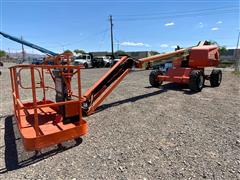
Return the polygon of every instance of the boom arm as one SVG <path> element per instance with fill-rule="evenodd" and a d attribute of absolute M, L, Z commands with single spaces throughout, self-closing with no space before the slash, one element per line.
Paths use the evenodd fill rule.
<path fill-rule="evenodd" d="M 169 61 L 170 59 L 170 62 L 172 58 L 181 57 L 186 55 L 189 54 L 189 49 L 181 49 L 179 50 L 163 54 L 159 54 L 152 56 L 144 58 L 138 60 L 136 64 L 136 67 L 141 68 L 142 68 L 142 64 L 147 62 L 160 61 Z"/>
<path fill-rule="evenodd" d="M 134 63 L 133 59 L 129 58 L 126 56 L 122 57 L 109 71 L 90 88 L 87 91 L 84 95 L 83 111 L 88 115 L 92 114 L 95 110 L 100 104 L 113 90 L 122 80 L 129 72 L 131 68 L 132 68 L 134 64 L 136 67 L 141 67 L 141 65 L 145 62 L 164 60 L 176 57 L 181 56 L 186 53 L 186 49 L 182 49 L 177 51 L 169 53 L 153 56 L 150 57 L 137 60 Z"/>
<path fill-rule="evenodd" d="M 162 61 L 169 62 L 167 61 L 172 61 L 172 59 L 179 57 L 183 57 L 189 55 L 190 52 L 193 47 L 198 47 L 206 45 L 207 45 L 211 44 L 207 41 L 199 41 L 199 43 L 195 46 L 194 46 L 187 48 L 179 49 L 175 51 L 163 54 L 159 54 L 152 56 L 140 59 L 136 62 L 136 67 L 141 68 L 142 68 L 142 64 L 147 62 Z"/>
<path fill-rule="evenodd" d="M 100 104 L 113 90 L 122 80 L 128 73 L 132 67 L 134 62 L 133 63 L 133 59 L 129 58 L 126 56 L 124 56 L 100 79 L 90 88 L 87 91 L 84 95 L 85 100 L 82 107 L 84 112 L 88 115 L 92 114 L 95 110 Z"/>
<path fill-rule="evenodd" d="M 90 88 L 87 91 L 84 95 L 84 101 L 82 109 L 88 115 L 92 114 L 95 110 L 100 104 L 113 90 L 122 80 L 128 73 L 133 66 L 138 67 L 136 68 L 141 68 L 143 63 L 147 62 L 160 61 L 164 61 L 166 62 L 171 61 L 176 58 L 182 58 L 189 55 L 192 48 L 193 47 L 189 47 L 191 48 L 181 49 L 171 52 L 157 55 L 137 60 L 134 61 L 133 59 L 129 58 L 126 56 L 122 57 L 107 73 Z M 201 42 L 196 46 L 202 46 L 207 42 Z"/>
<path fill-rule="evenodd" d="M 58 55 L 58 54 L 48 50 L 39 46 L 26 41 L 20 39 L 5 33 L 0 31 L 0 34 L 6 38 L 19 43 L 27 46 L 37 50 L 48 55 L 54 56 Z"/>
<path fill-rule="evenodd" d="M 167 60 L 173 58 L 180 57 L 186 54 L 188 54 L 188 49 L 181 49 L 176 51 L 175 51 L 164 54 L 159 54 L 152 56 L 140 59 L 139 59 L 138 63 L 137 63 L 139 67 L 141 67 L 143 63 L 157 61 Z"/>
<path fill-rule="evenodd" d="M 132 67 L 133 67 L 134 63 L 136 67 L 141 67 L 144 62 L 156 61 L 161 60 L 168 60 L 166 59 L 182 56 L 186 53 L 187 49 L 182 49 L 177 51 L 159 55 L 153 56 L 146 58 L 140 59 L 134 62 L 133 59 L 129 58 L 126 56 L 122 57 L 107 73 L 90 88 L 87 91 L 84 95 L 83 111 L 88 115 L 92 114 L 95 110 L 100 104 L 113 90 L 122 80 L 129 72 Z"/>

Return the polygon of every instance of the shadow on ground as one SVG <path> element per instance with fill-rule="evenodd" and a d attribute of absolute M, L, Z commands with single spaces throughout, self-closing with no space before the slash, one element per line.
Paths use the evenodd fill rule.
<path fill-rule="evenodd" d="M 14 116 L 9 116 L 5 118 L 5 132 L 4 136 L 5 146 L 5 167 L 4 167 L 0 169 L 0 174 L 6 173 L 6 172 L 14 170 L 31 165 L 32 164 L 39 162 L 50 157 L 79 145 L 83 142 L 81 138 L 75 141 L 71 141 L 63 143 L 62 146 L 57 146 L 49 148 L 44 149 L 36 155 L 35 152 L 29 152 L 25 151 L 20 136 L 16 123 L 16 122 L 13 117 Z"/>
<path fill-rule="evenodd" d="M 131 102 L 135 102 L 142 99 L 157 95 L 162 93 L 165 92 L 164 90 L 160 89 L 160 90 L 146 94 L 141 95 L 137 96 L 122 100 L 107 104 L 104 104 L 98 107 L 95 112 L 96 112 L 96 113 L 112 107 L 118 106 L 123 104 Z"/>
<path fill-rule="evenodd" d="M 195 94 L 197 92 L 192 92 L 188 87 L 188 85 L 183 84 L 169 83 L 168 83 L 163 85 L 158 88 L 150 86 L 144 87 L 147 88 L 151 88 L 158 89 L 157 91 L 141 95 L 140 95 L 126 99 L 122 100 L 107 104 L 104 104 L 100 106 L 96 109 L 96 113 L 112 107 L 118 106 L 123 104 L 131 102 L 135 102 L 142 99 L 147 98 L 158 95 L 162 93 L 166 92 L 170 90 L 177 91 L 182 91 L 184 94 L 191 95 Z"/>
<path fill-rule="evenodd" d="M 188 84 L 171 83 L 170 83 L 167 83 L 162 85 L 158 88 L 164 89 L 162 90 L 165 90 L 165 92 L 170 90 L 175 91 L 180 91 L 184 93 L 184 94 L 191 95 L 195 94 L 198 92 L 194 92 L 190 90 Z M 147 86 L 149 87 L 144 87 L 147 88 L 155 88 L 151 86 Z"/>

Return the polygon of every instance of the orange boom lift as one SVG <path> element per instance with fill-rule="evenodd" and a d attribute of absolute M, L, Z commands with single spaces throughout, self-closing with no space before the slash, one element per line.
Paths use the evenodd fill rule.
<path fill-rule="evenodd" d="M 180 49 L 179 47 L 176 51 L 164 54 L 157 55 L 141 59 L 139 61 L 138 67 L 141 67 L 143 63 L 157 61 L 173 62 L 173 67 L 164 72 L 160 70 L 154 70 L 150 73 L 149 78 L 150 83 L 153 87 L 157 87 L 161 85 L 165 81 L 183 84 L 188 84 L 191 90 L 197 92 L 201 91 L 204 86 L 204 80 L 210 80 L 211 87 L 216 87 L 220 85 L 222 78 L 222 74 L 221 70 L 213 70 L 210 75 L 205 74 L 204 67 L 211 67 L 218 66 L 219 62 L 219 56 L 218 47 L 215 45 L 211 45 L 206 41 L 200 41 L 197 46 L 185 49 Z"/>
<path fill-rule="evenodd" d="M 1 32 L 0 33 L 5 37 L 24 44 L 39 50 L 49 55 L 45 60 L 45 64 L 39 65 L 17 65 L 10 68 L 14 113 L 23 142 L 24 146 L 27 151 L 39 150 L 53 145 L 57 145 L 65 141 L 79 138 L 87 133 L 87 123 L 83 118 L 83 114 L 88 115 L 92 114 L 95 110 L 122 80 L 130 71 L 133 66 L 137 67 L 141 67 L 143 63 L 157 61 L 173 61 L 175 66 L 164 74 L 159 70 L 151 72 L 149 78 L 151 85 L 156 86 L 160 85 L 162 81 L 170 81 L 180 83 L 188 83 L 193 91 L 199 91 L 202 87 L 198 84 L 203 84 L 204 79 L 210 79 L 210 81 L 215 82 L 215 78 L 212 74 L 216 75 L 215 70 L 210 76 L 204 75 L 204 67 L 217 65 L 219 60 L 218 55 L 218 47 L 207 45 L 206 42 L 198 44 L 198 46 L 187 49 L 182 49 L 169 53 L 155 56 L 138 60 L 134 60 L 126 56 L 122 57 L 113 67 L 109 69 L 105 75 L 101 78 L 83 95 L 81 92 L 81 66 L 70 66 L 72 53 L 57 54 L 40 47 L 19 39 Z M 29 76 L 30 85 L 28 88 L 21 80 L 21 75 L 23 71 L 28 72 Z M 72 92 L 71 82 L 74 77 L 77 79 L 77 93 Z M 32 99 L 29 103 L 22 99 L 22 93 L 31 93 Z M 48 96 L 48 90 L 52 90 L 55 94 L 55 100 Z M 53 80 L 53 85 L 46 84 L 45 78 Z M 43 98 L 39 99 L 40 95 Z M 50 63 L 54 65 L 47 65 Z"/>

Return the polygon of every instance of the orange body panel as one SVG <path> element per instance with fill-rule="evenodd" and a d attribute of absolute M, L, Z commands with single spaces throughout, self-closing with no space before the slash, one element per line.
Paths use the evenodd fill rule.
<path fill-rule="evenodd" d="M 80 110 L 82 109 L 80 109 L 81 107 L 80 108 L 79 103 L 73 103 L 71 104 L 66 104 L 65 107 L 65 116 L 68 117 L 72 117 L 78 115 Z"/>
<path fill-rule="evenodd" d="M 219 56 L 218 47 L 214 45 L 203 45 L 205 46 L 200 46 L 192 48 L 190 54 L 189 61 L 189 65 L 190 67 L 201 68 L 207 67 L 216 66 L 219 64 Z"/>
<path fill-rule="evenodd" d="M 159 75 L 158 78 L 159 81 L 167 81 L 171 82 L 187 84 L 189 81 L 189 75 L 192 70 L 192 68 L 172 68 L 170 69 L 169 69 L 167 73 L 165 74 L 167 75 Z"/>

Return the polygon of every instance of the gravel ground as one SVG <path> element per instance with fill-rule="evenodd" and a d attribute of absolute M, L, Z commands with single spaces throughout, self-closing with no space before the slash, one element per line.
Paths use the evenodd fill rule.
<path fill-rule="evenodd" d="M 0 146 L 0 179 L 240 179 L 240 78 L 228 71 L 224 71 L 222 85 L 217 88 L 210 88 L 208 81 L 202 92 L 193 94 L 186 87 L 166 83 L 160 88 L 149 88 L 148 77 L 149 71 L 134 71 L 128 75 L 103 103 L 95 114 L 85 118 L 89 126 L 89 133 L 83 137 L 83 141 L 79 146 L 72 142 L 63 143 L 67 150 L 59 150 L 55 147 L 43 150 L 41 155 L 35 158 L 33 152 L 25 152 L 14 121 L 12 117 L 12 105 L 10 81 L 7 67 L 11 64 L 5 64 L 0 80 L 1 91 Z M 91 69 L 82 71 L 82 80 L 83 92 L 108 70 L 106 69 Z"/>

